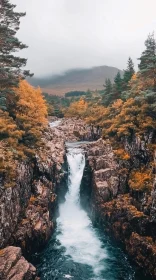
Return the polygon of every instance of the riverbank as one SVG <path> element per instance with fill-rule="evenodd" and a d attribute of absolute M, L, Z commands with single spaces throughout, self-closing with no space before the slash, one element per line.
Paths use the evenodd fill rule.
<path fill-rule="evenodd" d="M 0 275 L 1 279 L 10 279 L 9 274 L 16 264 L 12 259 L 19 261 L 21 254 L 20 247 L 26 259 L 30 259 L 31 254 L 43 248 L 48 241 L 55 227 L 55 211 L 57 207 L 57 193 L 62 190 L 66 190 L 67 167 L 66 160 L 66 154 L 65 141 L 77 141 L 85 138 L 87 141 L 87 132 L 85 123 L 83 121 L 74 119 L 62 119 L 59 126 L 48 126 L 45 130 L 42 137 L 42 145 L 36 151 L 35 157 L 33 159 L 21 160 L 17 160 L 11 164 L 17 166 L 15 179 L 13 183 L 11 181 L 9 187 L 5 188 L 5 182 L 1 177 L 0 194 L 0 247 L 0 261 L 2 265 L 0 267 Z M 22 274 L 17 270 L 15 274 L 20 274 L 16 279 L 21 280 L 29 274 L 29 279 L 35 279 L 35 269 L 31 272 L 30 266 L 26 260 L 22 257 L 27 266 L 27 270 Z M 10 267 L 8 271 L 4 269 L 10 262 Z M 10 254 L 7 253 L 9 249 Z"/>
<path fill-rule="evenodd" d="M 135 263 L 141 267 L 145 274 L 150 275 L 154 279 L 156 279 L 156 245 L 155 241 L 156 239 L 155 222 L 153 209 L 154 205 L 154 199 L 155 183 L 153 183 L 153 187 L 151 191 L 132 191 L 128 183 L 128 175 L 127 170 L 132 167 L 131 163 L 127 161 L 120 161 L 115 155 L 109 143 L 101 139 L 86 146 L 86 166 L 82 180 L 81 189 L 81 197 L 82 205 L 87 207 L 88 212 L 94 224 L 98 224 L 102 226 L 104 231 L 117 240 L 124 248 L 127 253 Z M 134 142 L 132 146 L 136 148 L 137 142 Z"/>
<path fill-rule="evenodd" d="M 86 141 L 93 141 L 82 145 L 86 156 L 86 163 L 80 188 L 80 192 L 81 202 L 84 208 L 88 211 L 93 223 L 102 225 L 109 234 L 116 238 L 124 247 L 128 255 L 144 270 L 145 274 L 149 274 L 156 280 L 155 222 L 154 206 L 155 196 L 155 184 L 150 193 L 143 192 L 143 193 L 132 192 L 128 184 L 128 175 L 127 171 L 131 166 L 129 161 L 119 161 L 112 149 L 111 145 L 107 142 L 101 139 L 96 127 L 94 128 L 85 124 L 83 121 L 76 118 L 68 119 L 64 119 L 58 120 L 50 120 L 50 124 L 45 130 L 42 139 L 43 145 L 39 147 L 33 160 L 21 161 L 16 162 L 17 170 L 16 179 L 12 187 L 5 188 L 5 183 L 1 179 L 0 192 L 0 203 L 1 207 L 0 224 L 0 244 L 1 248 L 0 255 L 0 277 L 6 280 L 10 279 L 10 273 L 14 273 L 16 280 L 29 279 L 37 279 L 36 269 L 28 261 L 32 254 L 41 250 L 45 247 L 55 229 L 56 221 L 56 217 L 55 213 L 58 207 L 58 194 L 62 193 L 65 195 L 67 188 L 68 165 L 67 163 L 65 142 Z M 19 263 L 24 263 L 25 269 L 21 272 Z M 133 143 L 133 147 L 137 148 L 137 144 Z M 9 267 L 8 271 L 4 267 Z M 21 256 L 24 255 L 25 259 Z"/>
<path fill-rule="evenodd" d="M 85 210 L 81 206 L 79 197 L 80 195 L 80 187 L 85 165 L 85 142 L 75 142 L 67 145 L 67 160 L 69 169 L 68 176 L 68 185 L 67 192 L 65 195 L 65 200 L 59 204 L 59 215 L 57 219 L 57 226 L 54 233 L 45 249 L 39 254 L 34 256 L 33 262 L 37 267 L 42 280 L 66 279 L 89 280 L 95 279 L 101 280 L 134 279 L 135 269 L 130 264 L 122 250 L 119 249 L 104 232 L 93 226 L 90 218 Z"/>

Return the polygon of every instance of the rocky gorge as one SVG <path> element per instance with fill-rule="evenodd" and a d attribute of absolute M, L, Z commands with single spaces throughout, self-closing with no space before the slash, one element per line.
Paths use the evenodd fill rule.
<path fill-rule="evenodd" d="M 2 177 L 0 183 L 0 262 L 0 279 L 14 279 L 18 280 L 23 279 L 38 279 L 36 275 L 36 270 L 22 255 L 29 259 L 31 254 L 41 249 L 49 239 L 55 227 L 55 214 L 57 207 L 57 193 L 66 191 L 67 166 L 66 161 L 66 153 L 65 142 L 69 141 L 88 140 L 88 133 L 84 121 L 72 119 L 70 120 L 61 120 L 61 124 L 57 127 L 49 125 L 45 131 L 42 138 L 43 146 L 39 148 L 33 160 L 14 162 L 15 166 L 17 166 L 15 182 L 9 187 L 6 188 Z M 21 264 L 25 267 L 21 273 Z"/>
<path fill-rule="evenodd" d="M 67 190 L 67 177 L 68 169 L 66 155 L 66 142 L 87 141 L 92 141 L 83 145 L 86 159 L 86 163 L 82 179 L 80 191 L 81 203 L 86 209 L 94 224 L 100 224 L 104 230 L 122 244 L 125 250 L 138 265 L 144 269 L 145 273 L 156 279 L 155 214 L 155 182 L 150 193 L 133 191 L 129 188 L 127 171 L 132 167 L 130 161 L 126 161 L 118 160 L 109 142 L 102 139 L 96 127 L 92 128 L 87 125 L 81 120 L 75 118 L 71 119 L 61 119 L 57 126 L 50 119 L 50 124 L 45 131 L 43 137 L 44 146 L 39 148 L 33 161 L 22 162 L 18 162 L 16 181 L 13 188 L 5 188 L 1 180 L 0 192 L 0 279 L 9 280 L 24 280 L 38 279 L 36 268 L 27 261 L 33 253 L 42 249 L 50 238 L 54 230 L 56 222 L 56 215 L 59 197 L 63 197 Z M 146 156 L 146 151 L 145 144 L 141 146 L 138 139 L 134 139 L 131 145 L 125 141 L 125 148 L 135 152 L 135 165 L 139 164 L 138 155 L 143 154 Z"/>
<path fill-rule="evenodd" d="M 133 161 L 123 161 L 116 157 L 111 146 L 108 142 L 101 139 L 86 146 L 86 166 L 85 168 L 81 186 L 81 202 L 84 207 L 87 205 L 87 210 L 93 222 L 102 226 L 103 230 L 117 240 L 123 247 L 134 262 L 135 262 L 143 269 L 144 273 L 153 279 L 156 279 L 156 248 L 155 239 L 156 235 L 155 210 L 155 170 L 153 167 L 153 178 L 151 191 L 143 190 L 131 190 L 128 179 L 130 170 L 137 168 L 142 160 L 148 158 L 148 150 L 145 141 L 141 142 L 136 136 L 129 145 L 125 140 L 125 149 L 129 151 L 133 157 Z M 149 136 L 148 141 L 152 140 Z"/>

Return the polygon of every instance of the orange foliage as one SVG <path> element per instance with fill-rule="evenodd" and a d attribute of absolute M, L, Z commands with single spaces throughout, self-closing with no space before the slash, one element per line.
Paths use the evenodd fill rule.
<path fill-rule="evenodd" d="M 154 129 L 156 124 L 154 119 L 150 116 L 146 115 L 150 110 L 150 105 L 144 101 L 138 101 L 133 98 L 129 98 L 124 103 L 121 99 L 117 100 L 111 105 L 107 107 L 101 106 L 88 107 L 86 112 L 86 116 L 85 120 L 90 123 L 92 122 L 97 124 L 103 128 L 103 136 L 106 138 L 113 138 L 116 142 L 124 136 L 131 136 L 133 133 L 143 135 L 144 133 Z"/>
<path fill-rule="evenodd" d="M 85 114 L 88 107 L 88 103 L 82 98 L 80 100 L 75 102 L 71 103 L 67 111 L 64 112 L 66 117 L 71 117 L 76 116 L 83 117 Z"/>
<path fill-rule="evenodd" d="M 41 141 L 42 132 L 45 127 L 47 123 L 47 108 L 40 89 L 36 89 L 29 85 L 27 81 L 22 80 L 19 84 L 19 87 L 14 89 L 15 94 L 8 96 L 8 112 L 0 111 L 0 141 L 1 139 L 0 148 L 0 174 L 5 180 L 5 187 L 11 187 L 15 185 L 16 167 L 17 161 L 15 160 L 24 159 L 27 157 L 31 157 L 35 155 L 35 150 L 37 146 Z"/>
<path fill-rule="evenodd" d="M 132 77 L 129 83 L 129 85 L 131 89 L 131 96 L 133 97 L 142 93 L 140 92 L 143 91 L 153 87 L 154 86 L 154 82 L 153 79 L 151 79 L 147 77 L 146 79 L 139 73 L 135 73 Z"/>
<path fill-rule="evenodd" d="M 121 159 L 125 160 L 129 160 L 130 159 L 130 155 L 126 152 L 125 151 L 124 149 L 116 149 L 118 150 L 114 150 L 115 155 L 116 155 Z"/>
<path fill-rule="evenodd" d="M 17 121 L 19 127 L 24 131 L 24 137 L 30 136 L 28 137 L 31 138 L 31 137 L 35 140 L 39 139 L 41 135 L 41 131 L 43 128 L 46 123 L 47 125 L 47 107 L 44 100 L 40 89 L 38 88 L 36 89 L 29 85 L 27 81 L 23 80 L 24 81 L 20 81 L 19 87 L 15 89 L 14 90 L 19 99 L 16 105 L 16 112 L 15 110 L 16 118 L 16 123 Z"/>
<path fill-rule="evenodd" d="M 32 203 L 36 201 L 37 199 L 35 196 L 31 195 L 30 199 L 30 203 Z"/>
<path fill-rule="evenodd" d="M 129 184 L 130 188 L 137 191 L 148 191 L 150 192 L 152 188 L 152 176 L 150 171 L 148 170 L 144 171 L 144 170 L 140 171 L 132 171 L 130 175 Z"/>
<path fill-rule="evenodd" d="M 0 110 L 0 140 L 7 138 L 8 138 L 8 141 L 11 141 L 12 139 L 12 143 L 17 142 L 17 140 L 21 138 L 24 132 L 21 130 L 19 130 L 16 124 L 12 118 L 11 118 L 7 112 L 2 112 L 4 111 Z"/>

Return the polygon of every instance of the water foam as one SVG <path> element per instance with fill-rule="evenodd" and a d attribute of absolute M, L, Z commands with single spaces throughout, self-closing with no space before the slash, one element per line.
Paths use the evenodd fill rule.
<path fill-rule="evenodd" d="M 96 276 L 100 275 L 100 272 L 105 269 L 104 264 L 104 260 L 109 257 L 106 249 L 102 248 L 102 243 L 99 238 L 95 230 L 92 226 L 92 224 L 87 214 L 81 207 L 79 201 L 80 186 L 85 165 L 85 157 L 82 151 L 79 148 L 69 149 L 67 154 L 67 158 L 69 167 L 69 180 L 68 184 L 69 188 L 66 198 L 65 203 L 61 204 L 59 209 L 60 215 L 57 221 L 58 223 L 58 231 L 59 233 L 57 237 L 60 242 L 61 246 L 65 247 L 66 251 L 65 254 L 70 256 L 74 262 L 89 265 L 92 269 L 95 275 Z"/>

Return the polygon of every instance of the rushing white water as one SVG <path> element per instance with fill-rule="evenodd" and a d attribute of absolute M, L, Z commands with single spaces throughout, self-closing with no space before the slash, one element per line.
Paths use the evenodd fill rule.
<path fill-rule="evenodd" d="M 61 122 L 61 120 L 56 120 L 58 121 L 54 121 L 50 123 L 49 123 L 51 128 L 59 126 L 59 125 Z"/>
<path fill-rule="evenodd" d="M 67 279 L 76 280 L 150 280 L 149 277 L 144 278 L 142 274 L 135 275 L 135 269 L 130 264 L 125 254 L 114 244 L 112 242 L 107 235 L 105 235 L 104 231 L 93 227 L 91 222 L 85 211 L 81 208 L 79 198 L 80 188 L 85 162 L 85 157 L 82 150 L 79 147 L 80 143 L 73 143 L 72 145 L 68 143 L 68 151 L 67 156 L 69 167 L 68 191 L 65 198 L 65 202 L 59 206 L 60 215 L 57 219 L 57 227 L 48 245 L 38 257 L 37 266 L 41 280 L 63 280 Z"/>
<path fill-rule="evenodd" d="M 82 177 L 85 164 L 85 157 L 82 151 L 77 148 L 73 148 L 68 151 L 67 157 L 69 168 L 69 180 L 68 184 L 69 188 L 68 192 L 65 198 L 66 199 L 64 203 L 60 205 L 60 215 L 57 221 L 58 223 L 58 231 L 59 233 L 57 237 L 61 244 L 66 250 L 65 254 L 70 256 L 74 262 L 82 264 L 89 265 L 92 269 L 96 279 L 100 278 L 100 272 L 105 269 L 104 264 L 104 259 L 108 258 L 108 254 L 106 250 L 102 247 L 102 243 L 97 235 L 96 230 L 92 226 L 91 222 L 87 214 L 81 207 L 79 201 L 80 184 Z"/>

